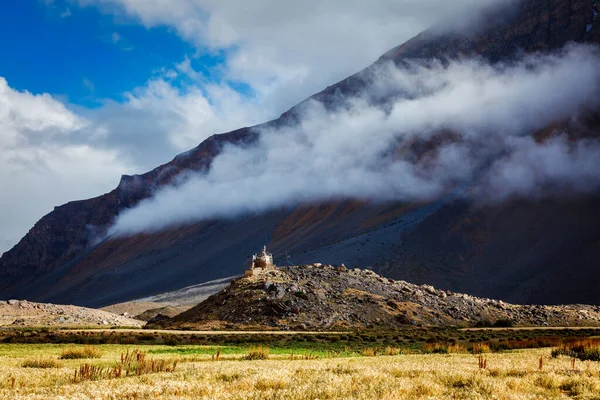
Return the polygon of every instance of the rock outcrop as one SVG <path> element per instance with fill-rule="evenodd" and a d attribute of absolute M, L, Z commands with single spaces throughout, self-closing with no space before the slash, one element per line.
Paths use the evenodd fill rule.
<path fill-rule="evenodd" d="M 416 326 L 471 326 L 484 321 L 496 322 L 500 320 L 510 321 L 517 326 L 598 326 L 600 322 L 600 307 L 580 305 L 556 306 L 515 305 L 496 300 L 486 299 L 437 289 L 428 285 L 417 285 L 382 277 L 370 270 L 348 269 L 344 266 L 337 267 L 319 264 L 294 267 L 287 267 L 259 275 L 236 279 L 230 286 L 191 309 L 175 317 L 161 321 L 159 326 L 178 329 L 235 328 L 320 329 L 341 329 L 374 328 L 388 329 L 411 325 Z"/>
<path fill-rule="evenodd" d="M 80 327 L 102 327 L 106 328 L 115 327 L 142 327 L 145 323 L 142 321 L 104 311 L 69 305 L 61 305 L 37 303 L 15 300 L 10 300 L 6 301 L 0 301 L 0 327 L 10 327 L 14 328 L 33 327 Z"/>

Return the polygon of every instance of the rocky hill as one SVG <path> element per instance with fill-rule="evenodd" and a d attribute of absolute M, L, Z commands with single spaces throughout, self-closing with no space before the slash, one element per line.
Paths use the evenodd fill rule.
<path fill-rule="evenodd" d="M 445 198 L 426 204 L 389 203 L 385 204 L 354 201 L 337 201 L 276 210 L 260 215 L 231 220 L 211 220 L 152 234 L 99 241 L 120 212 L 151 196 L 157 188 L 171 183 L 183 171 L 206 171 L 226 143 L 244 146 L 257 140 L 258 131 L 250 127 L 224 134 L 212 136 L 197 147 L 144 175 L 123 177 L 114 191 L 93 199 L 68 203 L 43 217 L 17 245 L 0 258 L 0 298 L 23 298 L 39 301 L 102 306 L 176 290 L 181 287 L 239 274 L 249 262 L 249 255 L 267 242 L 277 258 L 289 254 L 296 265 L 318 259 L 328 263 L 344 263 L 353 267 L 371 266 L 386 276 L 514 302 L 555 304 L 569 302 L 600 303 L 598 265 L 600 258 L 600 195 L 562 199 L 518 201 L 483 207 L 459 199 Z M 598 3 L 592 0 L 522 0 L 512 15 L 500 17 L 491 14 L 480 29 L 468 35 L 430 30 L 388 52 L 370 68 L 330 87 L 313 97 L 334 108 L 338 100 L 359 93 L 372 79 L 377 66 L 390 60 L 399 65 L 411 60 L 438 58 L 444 60 L 477 57 L 493 62 L 509 62 L 519 55 L 559 49 L 571 42 L 600 44 L 600 26 L 597 20 Z M 600 119 L 598 110 L 592 110 L 585 119 L 560 121 L 532 134 L 542 139 L 558 129 L 573 138 L 600 137 Z M 265 126 L 294 125 L 300 105 Z M 433 143 L 416 143 L 410 150 L 417 159 L 432 147 Z"/>
<path fill-rule="evenodd" d="M 69 305 L 60 305 L 36 303 L 25 301 L 10 300 L 6 301 L 0 301 L 0 327 L 10 327 L 14 328 L 27 327 L 103 327 L 107 328 L 114 327 L 142 327 L 145 323 L 141 321 L 112 313 L 104 311 Z"/>
<path fill-rule="evenodd" d="M 421 286 L 382 277 L 370 270 L 348 269 L 344 266 L 334 267 L 329 265 L 315 264 L 295 267 L 287 267 L 235 280 L 225 289 L 184 313 L 157 323 L 161 327 L 185 329 L 232 328 L 321 329 L 372 328 L 393 328 L 410 325 L 421 326 L 471 326 L 484 321 L 510 320 L 518 326 L 600 326 L 600 307 L 579 305 L 557 306 L 513 305 L 502 301 L 486 299 L 437 289 L 428 285 Z"/>

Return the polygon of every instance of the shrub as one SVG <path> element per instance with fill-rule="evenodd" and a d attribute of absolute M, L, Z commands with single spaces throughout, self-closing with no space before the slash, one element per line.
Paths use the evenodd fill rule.
<path fill-rule="evenodd" d="M 502 327 L 509 328 L 514 326 L 514 324 L 512 320 L 508 319 L 499 319 L 492 325 L 495 327 Z"/>
<path fill-rule="evenodd" d="M 551 356 L 552 358 L 556 358 L 561 355 L 565 355 L 564 350 L 563 348 L 556 348 L 558 349 L 553 349 L 551 352 Z"/>
<path fill-rule="evenodd" d="M 362 350 L 361 354 L 366 357 L 376 357 L 378 353 L 378 350 L 374 348 L 366 348 Z"/>
<path fill-rule="evenodd" d="M 145 353 L 139 351 L 127 352 L 121 355 L 121 359 L 113 368 L 106 368 L 89 364 L 82 365 L 75 370 L 73 378 L 74 383 L 104 379 L 114 379 L 134 375 L 139 376 L 150 373 L 171 372 L 175 371 L 178 361 L 176 360 L 157 359 L 147 358 Z"/>
<path fill-rule="evenodd" d="M 94 346 L 86 346 L 82 347 L 72 347 L 66 348 L 61 352 L 60 359 L 84 359 L 101 358 L 102 354 L 100 349 Z"/>
<path fill-rule="evenodd" d="M 22 362 L 21 367 L 26 368 L 38 368 L 42 369 L 55 368 L 61 368 L 62 364 L 58 360 L 49 358 L 40 358 L 36 359 L 27 359 Z"/>
<path fill-rule="evenodd" d="M 237 373 L 228 374 L 222 373 L 217 376 L 216 379 L 225 382 L 229 383 L 234 382 L 242 378 L 244 376 L 240 373 L 235 372 Z"/>
<path fill-rule="evenodd" d="M 334 373 L 340 375 L 350 375 L 358 372 L 359 371 L 355 369 L 347 366 L 343 366 L 338 364 L 335 368 L 329 369 Z"/>
<path fill-rule="evenodd" d="M 434 344 L 428 343 L 423 346 L 423 350 L 425 353 L 440 354 L 448 354 L 449 350 L 448 351 L 448 346 L 442 344 L 436 343 Z"/>
<path fill-rule="evenodd" d="M 244 358 L 246 360 L 265 360 L 269 359 L 269 349 L 265 347 L 261 346 L 251 348 L 248 353 Z"/>
<path fill-rule="evenodd" d="M 557 383 L 555 377 L 548 375 L 540 375 L 535 379 L 534 384 L 539 387 L 543 388 L 547 390 L 552 390 L 556 388 L 557 387 Z"/>
<path fill-rule="evenodd" d="M 551 353 L 551 357 L 555 358 L 561 355 L 565 355 L 571 357 L 576 358 L 582 361 L 600 361 L 600 347 L 588 347 L 581 345 L 575 345 L 570 347 L 566 346 L 561 348 L 553 349 Z"/>
<path fill-rule="evenodd" d="M 566 392 L 567 395 L 571 397 L 579 398 L 583 397 L 584 394 L 588 393 L 593 395 L 597 394 L 598 390 L 597 386 L 593 380 L 583 378 L 569 378 L 561 383 L 558 387 L 561 391 Z"/>
<path fill-rule="evenodd" d="M 491 352 L 490 346 L 488 344 L 484 343 L 476 343 L 474 344 L 473 345 L 471 351 L 476 354 L 487 353 Z"/>
<path fill-rule="evenodd" d="M 387 356 L 395 356 L 399 354 L 400 354 L 400 349 L 399 349 L 395 347 L 389 346 L 384 350 L 384 354 Z"/>
<path fill-rule="evenodd" d="M 73 378 L 73 382 L 76 383 L 84 381 L 93 381 L 102 379 L 108 376 L 108 372 L 109 370 L 99 366 L 94 366 L 90 364 L 85 364 L 76 369 Z"/>
<path fill-rule="evenodd" d="M 487 319 L 485 319 L 478 321 L 475 325 L 475 327 L 482 328 L 492 327 L 492 323 L 491 321 Z"/>
<path fill-rule="evenodd" d="M 520 369 L 512 368 L 514 369 L 510 369 L 505 372 L 505 376 L 509 377 L 522 378 L 523 378 L 528 374 L 527 371 L 523 370 L 518 370 Z"/>
<path fill-rule="evenodd" d="M 134 351 L 130 354 L 128 350 L 127 353 L 121 355 L 121 361 L 115 368 L 120 371 L 125 371 L 126 375 L 141 375 L 150 373 L 169 372 L 174 372 L 177 365 L 177 360 L 172 361 L 163 359 L 158 359 L 146 358 L 146 353 L 138 351 Z"/>
<path fill-rule="evenodd" d="M 428 398 L 436 394 L 436 390 L 435 387 L 429 384 L 418 382 L 413 387 L 410 393 L 412 397 L 417 398 L 428 397 Z"/>
<path fill-rule="evenodd" d="M 465 353 L 466 351 L 466 349 L 461 345 L 457 343 L 456 344 L 452 344 L 448 346 L 448 353 Z"/>
<path fill-rule="evenodd" d="M 597 348 L 586 348 L 582 350 L 584 351 L 576 352 L 574 356 L 582 361 L 600 361 L 600 348 L 595 347 Z"/>
<path fill-rule="evenodd" d="M 169 337 L 164 340 L 164 344 L 168 346 L 178 346 L 180 343 L 177 339 L 173 337 Z"/>
<path fill-rule="evenodd" d="M 455 375 L 442 378 L 442 383 L 447 387 L 457 389 L 471 389 L 476 384 L 476 380 L 474 376 L 460 375 Z"/>
<path fill-rule="evenodd" d="M 514 325 L 513 321 L 509 319 L 498 319 L 497 321 L 493 322 L 487 319 L 485 319 L 478 321 L 475 325 L 475 327 L 483 328 L 496 327 L 501 327 L 506 328 L 513 327 Z"/>

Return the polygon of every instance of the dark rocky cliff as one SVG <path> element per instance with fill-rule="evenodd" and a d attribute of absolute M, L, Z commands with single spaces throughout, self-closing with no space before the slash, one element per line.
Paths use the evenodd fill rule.
<path fill-rule="evenodd" d="M 515 203 L 484 209 L 461 203 L 422 205 L 393 204 L 377 205 L 358 202 L 331 203 L 274 211 L 260 218 L 248 218 L 237 221 L 208 221 L 155 234 L 98 242 L 119 212 L 150 196 L 160 186 L 171 183 L 182 170 L 206 170 L 225 142 L 243 145 L 256 139 L 257 132 L 249 127 L 225 134 L 213 136 L 194 149 L 144 175 L 123 178 L 115 190 L 94 199 L 72 202 L 57 208 L 39 221 L 23 239 L 0 259 L 0 298 L 16 297 L 34 300 L 70 302 L 87 305 L 101 305 L 173 289 L 237 273 L 243 269 L 249 255 L 266 242 L 270 242 L 277 257 L 289 252 L 297 263 L 317 259 L 332 263 L 353 261 L 359 267 L 373 266 L 391 276 L 421 282 L 434 282 L 441 287 L 510 300 L 544 302 L 599 302 L 600 277 L 595 271 L 600 259 L 600 220 L 597 197 L 538 203 Z M 479 56 L 492 62 L 507 61 L 526 53 L 559 49 L 570 41 L 600 43 L 600 21 L 596 21 L 597 3 L 591 0 L 525 0 L 513 14 L 489 14 L 475 35 L 443 33 L 431 30 L 388 52 L 377 63 L 393 61 L 399 64 L 413 58 L 439 58 L 443 60 Z M 333 108 L 337 101 L 357 93 L 370 81 L 373 68 L 369 68 L 313 96 Z M 573 136 L 600 136 L 598 117 L 591 117 L 587 123 L 574 126 L 569 122 L 557 122 Z M 269 124 L 293 124 L 299 105 Z M 531 216 L 525 224 L 523 215 Z"/>

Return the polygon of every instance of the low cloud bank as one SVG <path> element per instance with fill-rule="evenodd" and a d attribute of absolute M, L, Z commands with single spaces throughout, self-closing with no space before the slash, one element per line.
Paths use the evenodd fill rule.
<path fill-rule="evenodd" d="M 210 170 L 203 174 L 190 174 L 182 177 L 178 185 L 164 188 L 132 209 L 122 212 L 110 233 L 124 235 L 161 230 L 167 227 L 217 217 L 231 217 L 305 203 L 348 198 L 387 201 L 393 200 L 408 201 L 433 199 L 452 187 L 469 187 L 467 196 L 488 201 L 500 201 L 516 196 L 552 196 L 574 191 L 581 192 L 596 190 L 600 187 L 600 141 L 594 140 L 568 141 L 564 135 L 539 143 L 530 136 L 532 132 L 556 121 L 576 117 L 582 109 L 598 107 L 600 88 L 600 57 L 596 48 L 585 46 L 571 46 L 556 54 L 529 56 L 517 64 L 491 66 L 480 60 L 459 61 L 444 65 L 437 62 L 415 63 L 400 69 L 390 63 L 377 70 L 375 81 L 364 91 L 364 96 L 350 99 L 334 112 L 317 102 L 307 103 L 299 125 L 275 130 L 262 130 L 257 144 L 245 148 L 228 146 L 214 161 Z M 394 99 L 384 105 L 372 102 L 372 98 Z"/>

